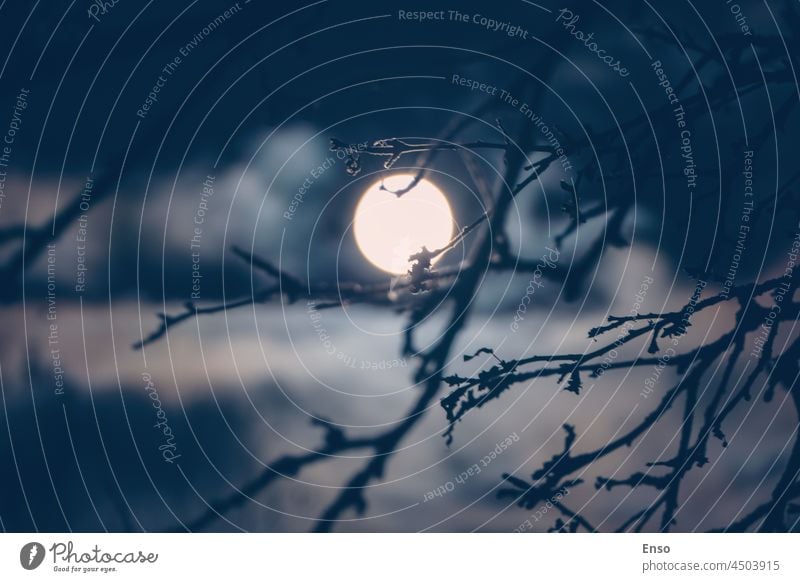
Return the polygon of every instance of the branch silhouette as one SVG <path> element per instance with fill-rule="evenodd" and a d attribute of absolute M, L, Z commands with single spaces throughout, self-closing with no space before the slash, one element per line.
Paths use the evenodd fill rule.
<path fill-rule="evenodd" d="M 470 123 L 452 124 L 439 140 L 390 137 L 374 140 L 365 148 L 332 137 L 331 150 L 347 152 L 346 171 L 354 176 L 374 159 L 388 170 L 406 157 L 416 156 L 419 169 L 406 187 L 392 193 L 400 197 L 419 183 L 435 156 L 487 150 L 503 154 L 503 181 L 490 193 L 483 179 L 472 180 L 491 205 L 441 249 L 426 249 L 410 258 L 413 266 L 402 282 L 392 287 L 398 294 L 389 300 L 389 284 L 367 287 L 351 282 L 329 287 L 298 280 L 251 253 L 236 249 L 235 253 L 274 282 L 262 292 L 234 303 L 204 308 L 187 305 L 185 311 L 163 319 L 161 328 L 142 343 L 158 340 L 173 326 L 194 316 L 281 298 L 289 304 L 301 297 L 313 299 L 325 307 L 354 303 L 393 307 L 410 319 L 402 352 L 418 359 L 414 380 L 422 387 L 414 403 L 392 427 L 369 438 L 353 440 L 334 425 L 327 425 L 324 445 L 314 452 L 277 458 L 267 470 L 237 492 L 210 505 L 205 514 L 189 524 L 190 530 L 207 527 L 230 510 L 247 502 L 281 477 L 294 476 L 312 463 L 355 449 L 369 450 L 368 461 L 353 473 L 316 521 L 316 531 L 329 531 L 346 512 L 365 513 L 368 487 L 382 478 L 393 453 L 438 397 L 447 421 L 446 443 L 453 442 L 456 424 L 522 383 L 551 376 L 569 393 L 580 396 L 585 383 L 615 372 L 661 365 L 674 369 L 679 376 L 635 425 L 600 446 L 580 451 L 578 427 L 565 423 L 564 448 L 530 475 L 530 480 L 505 473 L 498 496 L 528 510 L 554 497 L 557 492 L 586 485 L 585 472 L 601 459 L 625 447 L 631 447 L 674 409 L 682 410 L 675 451 L 667 458 L 656 458 L 629 475 L 596 476 L 595 490 L 651 488 L 657 492 L 655 500 L 623 520 L 617 531 L 670 530 L 681 515 L 681 486 L 690 472 L 708 465 L 708 443 L 714 438 L 727 447 L 726 420 L 753 398 L 770 401 L 782 385 L 800 416 L 800 400 L 796 386 L 800 338 L 785 349 L 776 349 L 776 337 L 784 325 L 792 335 L 800 306 L 793 298 L 798 284 L 793 279 L 757 358 L 746 358 L 745 338 L 757 334 L 771 311 L 754 300 L 775 297 L 785 283 L 782 277 L 732 287 L 727 294 L 702 294 L 707 282 L 714 281 L 727 249 L 736 241 L 723 237 L 714 243 L 707 265 L 689 273 L 701 289 L 680 310 L 617 316 L 586 333 L 590 345 L 583 353 L 547 354 L 504 360 L 489 346 L 477 351 L 494 357 L 493 364 L 472 377 L 444 373 L 457 336 L 464 326 L 483 271 L 534 271 L 536 262 L 516 256 L 507 243 L 506 220 L 511 202 L 545 174 L 559 158 L 554 147 L 538 142 L 532 129 L 521 124 L 513 140 L 497 119 L 498 141 L 455 140 Z M 662 105 L 598 133 L 589 129 L 583 138 L 565 137 L 563 147 L 574 160 L 585 159 L 574 180 L 561 180 L 561 209 L 568 221 L 553 238 L 559 248 L 587 222 L 602 221 L 603 229 L 568 269 L 559 266 L 545 275 L 563 284 L 567 301 L 578 298 L 607 247 L 628 247 L 624 226 L 633 208 L 630 193 L 622 190 L 601 199 L 591 193 L 598 188 L 597 155 L 609 169 L 609 181 L 625 175 L 630 155 L 618 146 L 595 151 L 595 144 L 615 144 L 620 130 L 647 139 L 654 119 L 670 119 L 671 105 Z M 800 447 L 796 438 L 790 458 L 768 500 L 729 525 L 728 530 L 786 531 L 800 495 Z M 777 53 L 763 79 L 751 71 L 740 76 L 736 86 L 717 83 L 681 99 L 686 111 L 701 116 L 708 104 L 720 109 L 763 88 L 764 80 L 772 86 L 793 85 L 793 72 Z M 735 304 L 738 310 L 729 330 L 715 340 L 686 349 L 664 361 L 661 345 L 688 334 L 696 314 Z M 416 350 L 413 325 L 443 305 L 445 299 L 450 313 L 440 339 L 426 351 Z M 560 514 L 550 531 L 598 530 L 583 513 L 560 500 L 552 503 Z M 779 187 L 775 198 L 760 205 L 752 221 L 761 221 L 780 205 L 796 208 L 798 171 Z M 436 270 L 431 261 L 461 244 L 469 244 L 468 259 L 456 268 Z M 600 364 L 612 351 L 639 346 L 648 355 Z M 751 135 L 749 147 L 758 151 L 773 138 L 769 123 Z M 705 70 L 723 64 L 718 54 L 706 50 L 698 67 Z M 780 123 L 797 109 L 797 101 L 791 98 L 775 112 Z M 713 387 L 705 375 L 716 366 L 724 371 Z M 723 192 L 733 191 L 732 171 L 724 173 Z M 649 179 L 680 180 L 682 174 L 650 174 Z M 750 45 L 735 45 L 736 59 L 743 59 Z M 685 91 L 694 83 L 687 74 L 676 86 Z M 758 38 L 755 46 L 775 46 L 776 39 Z M 716 189 L 697 194 L 699 201 L 717 195 Z M 482 116 L 493 109 L 485 101 L 479 108 Z M 736 372 L 744 374 L 741 382 L 732 381 Z M 467 166 L 474 179 L 478 170 Z"/>

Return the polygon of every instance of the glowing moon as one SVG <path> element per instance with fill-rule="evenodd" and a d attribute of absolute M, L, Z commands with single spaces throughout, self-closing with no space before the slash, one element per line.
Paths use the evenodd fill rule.
<path fill-rule="evenodd" d="M 440 189 L 428 180 L 422 179 L 413 189 L 398 197 L 390 191 L 380 189 L 382 182 L 386 189 L 394 191 L 407 187 L 414 178 L 413 174 L 396 174 L 372 184 L 363 195 L 356 208 L 353 225 L 355 238 L 360 251 L 375 266 L 390 273 L 398 275 L 406 273 L 410 267 L 409 257 L 421 250 L 423 246 L 430 250 L 442 248 L 452 239 L 454 226 L 453 215 L 447 199 Z"/>

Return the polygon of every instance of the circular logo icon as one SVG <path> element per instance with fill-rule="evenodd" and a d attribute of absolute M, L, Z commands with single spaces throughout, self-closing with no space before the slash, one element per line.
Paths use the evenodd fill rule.
<path fill-rule="evenodd" d="M 43 545 L 37 542 L 29 542 L 23 546 L 20 552 L 20 562 L 23 568 L 27 570 L 33 570 L 40 566 L 45 557 L 45 549 Z"/>

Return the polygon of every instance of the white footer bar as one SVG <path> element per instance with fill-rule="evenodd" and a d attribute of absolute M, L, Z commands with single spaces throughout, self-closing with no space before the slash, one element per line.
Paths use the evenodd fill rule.
<path fill-rule="evenodd" d="M 638 580 L 721 580 L 800 580 L 798 551 L 800 539 L 796 534 L 217 534 L 0 534 L 0 580 L 167 580 L 190 576 L 200 580 L 246 581 L 250 580 L 347 581 L 444 580 L 498 580 L 506 576 L 514 580 L 576 580 L 601 578 L 623 582 Z"/>

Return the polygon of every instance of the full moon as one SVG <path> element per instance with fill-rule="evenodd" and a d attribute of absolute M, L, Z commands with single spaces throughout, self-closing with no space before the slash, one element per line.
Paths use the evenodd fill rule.
<path fill-rule="evenodd" d="M 436 250 L 443 247 L 452 239 L 454 226 L 452 211 L 446 197 L 440 189 L 428 180 L 423 179 L 411 190 L 399 197 L 388 190 L 396 191 L 407 187 L 415 177 L 411 174 L 397 174 L 386 178 L 371 185 L 362 196 L 356 208 L 353 227 L 356 242 L 360 251 L 375 266 L 387 272 L 397 275 L 406 273 L 411 267 L 410 256 L 420 251 L 423 246 L 429 250 Z"/>

